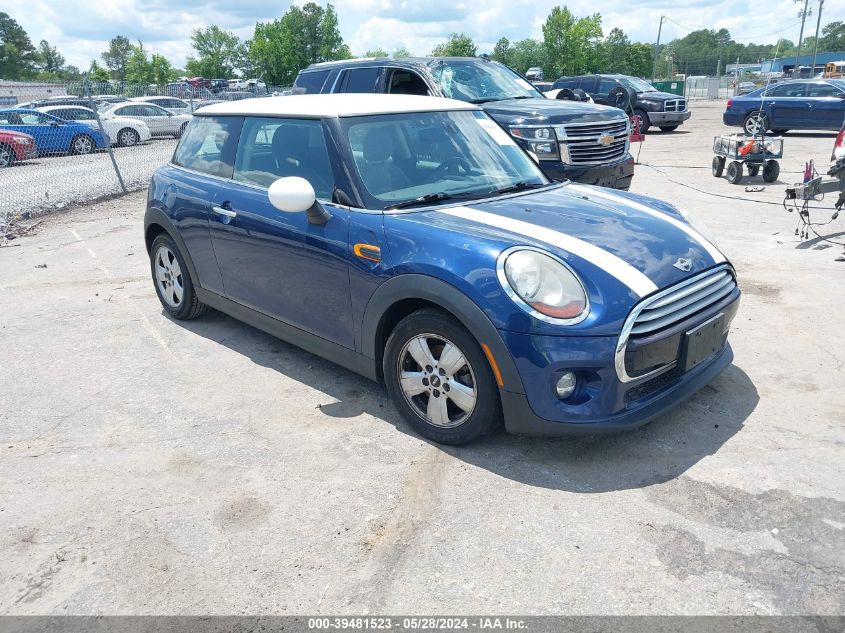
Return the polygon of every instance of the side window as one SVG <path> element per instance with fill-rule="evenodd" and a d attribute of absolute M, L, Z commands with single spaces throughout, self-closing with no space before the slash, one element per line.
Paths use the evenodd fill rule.
<path fill-rule="evenodd" d="M 422 78 L 416 73 L 412 71 L 403 69 L 392 69 L 388 88 L 388 92 L 394 94 L 405 94 L 425 96 L 430 95 L 430 91 Z"/>
<path fill-rule="evenodd" d="M 242 121 L 241 117 L 193 117 L 175 151 L 172 162 L 177 165 L 211 175 L 227 178 L 232 176 L 234 154 Z"/>
<path fill-rule="evenodd" d="M 141 109 L 140 115 L 144 116 L 159 117 L 163 116 L 167 116 L 169 113 L 161 108 L 154 105 L 143 105 L 141 106 L 136 106 Z"/>
<path fill-rule="evenodd" d="M 52 120 L 44 116 L 39 114 L 31 113 L 22 113 L 20 118 L 21 118 L 23 124 L 28 125 L 48 125 Z"/>
<path fill-rule="evenodd" d="M 809 97 L 833 97 L 838 95 L 839 91 L 835 89 L 832 85 L 826 84 L 808 84 L 807 95 Z"/>
<path fill-rule="evenodd" d="M 125 106 L 114 111 L 115 115 L 120 116 L 128 117 L 135 116 L 141 116 L 141 114 L 136 110 L 136 106 Z"/>
<path fill-rule="evenodd" d="M 327 78 L 330 72 L 328 69 L 323 71 L 317 71 L 300 73 L 296 80 L 295 85 L 291 94 L 307 94 L 320 93 Z"/>
<path fill-rule="evenodd" d="M 76 108 L 68 111 L 71 116 L 67 118 L 71 118 L 74 120 L 95 120 L 96 118 L 93 112 L 83 108 Z"/>
<path fill-rule="evenodd" d="M 247 118 L 244 123 L 235 160 L 234 179 L 245 183 L 267 187 L 279 178 L 294 176 L 305 178 L 312 184 L 318 198 L 331 199 L 334 188 L 334 176 L 332 171 L 322 123 L 317 120 L 304 120 L 273 118 Z"/>
<path fill-rule="evenodd" d="M 785 83 L 776 86 L 768 91 L 768 96 L 783 97 L 801 97 L 805 96 L 805 92 L 806 84 L 802 83 Z"/>
<path fill-rule="evenodd" d="M 603 91 L 598 90 L 599 86 L 599 78 L 595 76 L 586 76 L 580 78 L 580 81 L 578 87 L 590 94 L 592 94 Z"/>
<path fill-rule="evenodd" d="M 381 71 L 381 67 L 370 67 L 368 68 L 355 68 L 347 70 L 341 80 L 341 87 L 339 92 L 350 93 L 375 93 L 377 82 Z"/>
<path fill-rule="evenodd" d="M 617 86 L 617 81 L 610 79 L 602 78 L 599 82 L 597 93 L 600 94 L 607 94 L 613 89 Z"/>

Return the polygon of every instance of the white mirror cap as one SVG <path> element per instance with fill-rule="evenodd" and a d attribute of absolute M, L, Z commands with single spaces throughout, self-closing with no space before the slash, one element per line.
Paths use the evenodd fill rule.
<path fill-rule="evenodd" d="M 312 186 L 306 179 L 299 177 L 284 177 L 278 179 L 271 184 L 268 190 L 268 196 L 272 205 L 281 211 L 294 213 L 306 211 L 313 206 L 316 200 L 316 195 Z"/>

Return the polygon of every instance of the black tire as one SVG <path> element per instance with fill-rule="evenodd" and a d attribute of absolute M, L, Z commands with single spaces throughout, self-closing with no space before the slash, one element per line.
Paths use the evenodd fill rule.
<path fill-rule="evenodd" d="M 13 150 L 10 146 L 4 144 L 0 144 L 0 169 L 7 167 L 11 167 L 15 161 L 15 154 Z"/>
<path fill-rule="evenodd" d="M 679 126 L 680 125 L 671 125 L 667 126 L 660 126 L 660 130 L 664 132 L 672 132 L 676 130 Z"/>
<path fill-rule="evenodd" d="M 584 90 L 579 88 L 572 89 L 572 92 L 578 101 L 589 102 L 590 97 Z"/>
<path fill-rule="evenodd" d="M 764 162 L 763 171 L 763 177 L 764 181 L 770 183 L 775 181 L 779 178 L 780 169 L 778 161 L 774 160 L 768 160 Z"/>
<path fill-rule="evenodd" d="M 607 104 L 621 109 L 627 113 L 630 113 L 637 99 L 637 93 L 632 89 L 621 86 L 617 86 L 609 91 L 607 99 Z"/>
<path fill-rule="evenodd" d="M 122 147 L 130 147 L 136 145 L 140 140 L 139 134 L 133 128 L 123 128 L 117 133 L 118 145 Z"/>
<path fill-rule="evenodd" d="M 645 134 L 651 126 L 650 120 L 647 113 L 641 109 L 635 109 L 634 112 L 635 115 L 640 117 L 641 121 L 640 128 L 640 133 Z"/>
<path fill-rule="evenodd" d="M 175 138 L 178 139 L 183 135 L 186 128 L 188 124 L 187 123 L 183 123 L 176 133 Z"/>
<path fill-rule="evenodd" d="M 743 176 L 743 172 L 742 163 L 738 161 L 731 161 L 727 167 L 727 177 L 728 181 L 732 184 L 737 184 L 741 181 Z"/>
<path fill-rule="evenodd" d="M 496 429 L 503 422 L 498 388 L 488 361 L 478 343 L 469 331 L 450 315 L 439 310 L 427 308 L 413 313 L 398 323 L 389 336 L 384 351 L 383 370 L 387 391 L 396 408 L 419 435 L 438 443 L 452 445 L 466 444 Z M 458 371 L 444 374 L 436 364 L 442 360 L 446 342 L 455 346 L 465 362 L 453 365 Z M 458 391 L 455 387 L 448 387 L 459 383 L 464 392 L 468 387 L 475 396 L 474 404 L 469 413 L 458 407 L 450 394 Z M 427 368 L 411 356 L 412 341 L 423 338 L 433 344 L 424 343 L 429 357 L 436 363 Z M 399 381 L 402 370 L 422 376 L 421 391 L 416 394 L 407 394 Z M 434 424 L 427 411 L 438 411 L 429 404 L 442 405 L 445 412 L 445 424 Z M 426 412 L 421 411 L 425 404 Z"/>
<path fill-rule="evenodd" d="M 153 242 L 150 251 L 150 260 L 151 274 L 155 289 L 162 306 L 171 317 L 180 320 L 189 320 L 199 317 L 207 311 L 207 306 L 199 301 L 193 287 L 193 283 L 183 256 L 172 238 L 166 233 L 160 233 Z M 174 260 L 178 265 L 179 276 L 172 276 L 172 281 L 169 285 L 160 283 L 158 270 L 160 263 L 169 264 L 170 271 Z M 176 294 L 173 289 L 177 286 L 181 288 L 182 294 L 178 301 L 174 301 Z M 165 293 L 171 293 L 168 298 Z M 162 256 L 161 263 L 158 256 Z M 163 253 L 164 248 L 168 253 Z"/>
<path fill-rule="evenodd" d="M 785 135 L 790 131 L 787 129 L 778 129 L 776 130 L 772 130 L 772 134 L 779 136 Z"/>
<path fill-rule="evenodd" d="M 756 177 L 759 174 L 760 170 L 760 166 L 758 165 L 747 165 L 748 175 L 752 177 Z"/>
<path fill-rule="evenodd" d="M 573 90 L 568 88 L 560 89 L 555 98 L 558 100 L 567 100 L 576 101 L 580 100 L 576 96 Z"/>
<path fill-rule="evenodd" d="M 722 156 L 714 156 L 711 165 L 711 171 L 713 176 L 718 178 L 723 175 L 726 159 Z"/>
<path fill-rule="evenodd" d="M 69 153 L 76 155 L 85 155 L 93 153 L 96 148 L 96 144 L 93 138 L 86 134 L 77 134 L 71 141 L 69 148 Z"/>
<path fill-rule="evenodd" d="M 757 111 L 751 111 L 746 117 L 743 124 L 743 128 L 746 134 L 754 136 L 759 136 L 768 130 L 768 119 L 764 112 Z"/>

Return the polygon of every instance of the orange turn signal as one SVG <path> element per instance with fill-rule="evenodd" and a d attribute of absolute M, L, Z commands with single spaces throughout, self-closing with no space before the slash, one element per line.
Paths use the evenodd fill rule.
<path fill-rule="evenodd" d="M 381 262 L 380 247 L 364 243 L 358 243 L 353 246 L 353 251 L 356 256 L 362 259 L 377 262 Z"/>
<path fill-rule="evenodd" d="M 491 366 L 495 378 L 497 383 L 500 388 L 504 386 L 504 385 L 501 373 L 493 355 L 488 345 L 486 344 L 482 344 L 482 348 Z"/>

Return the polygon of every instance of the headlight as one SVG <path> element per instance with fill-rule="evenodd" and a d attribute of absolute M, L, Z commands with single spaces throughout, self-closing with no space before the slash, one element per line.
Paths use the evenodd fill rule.
<path fill-rule="evenodd" d="M 536 155 L 541 160 L 553 160 L 559 158 L 557 138 L 553 127 L 547 127 L 517 126 L 510 128 L 511 135 L 522 141 L 525 147 Z"/>
<path fill-rule="evenodd" d="M 574 272 L 563 262 L 542 251 L 525 247 L 518 247 L 505 251 L 500 255 L 497 267 L 500 282 L 508 295 L 522 308 L 537 318 L 554 323 L 573 324 L 582 321 L 589 313 L 589 304 L 585 288 Z"/>

